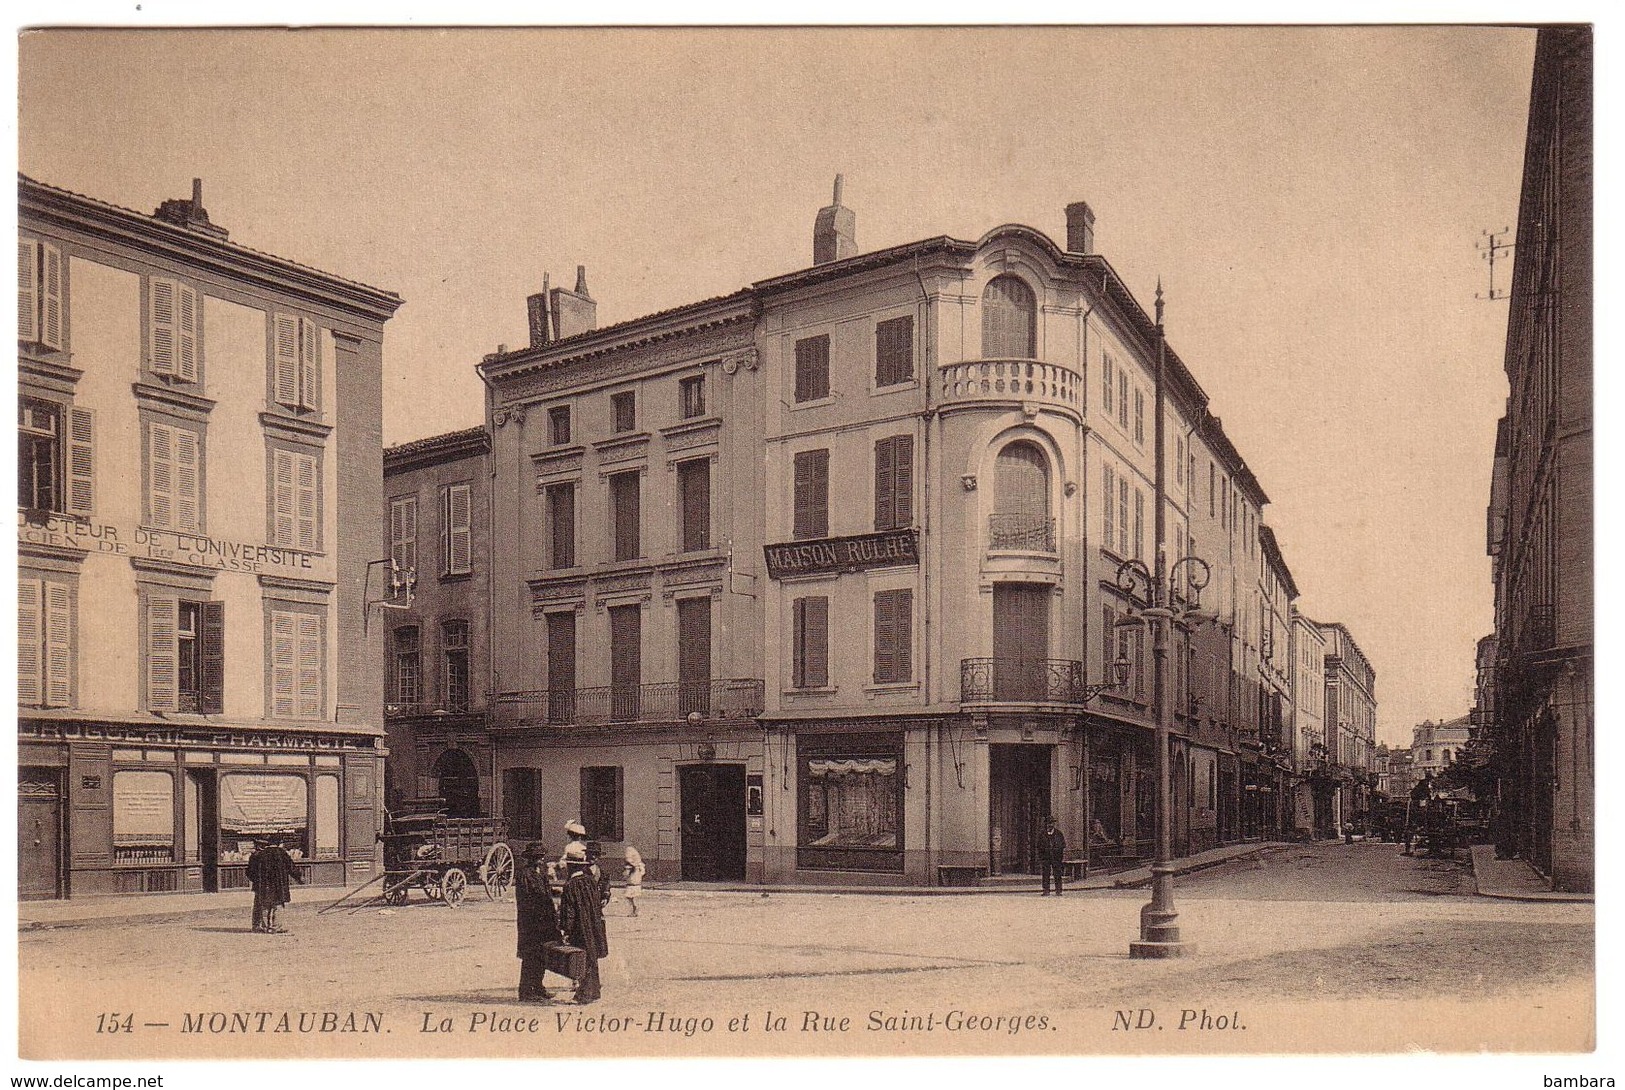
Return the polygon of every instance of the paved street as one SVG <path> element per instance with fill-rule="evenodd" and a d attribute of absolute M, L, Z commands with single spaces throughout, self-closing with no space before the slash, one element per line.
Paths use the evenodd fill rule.
<path fill-rule="evenodd" d="M 611 955 L 603 964 L 605 1001 L 587 1008 L 515 1004 L 514 906 L 477 895 L 456 911 L 420 899 L 398 909 L 317 915 L 312 902 L 288 911 L 289 937 L 254 935 L 238 910 L 32 928 L 21 933 L 22 1038 L 27 1056 L 540 1055 L 582 1049 L 610 1054 L 1004 1053 L 1071 1052 L 1585 1048 L 1591 1033 L 1592 905 L 1519 903 L 1476 896 L 1466 863 L 1405 857 L 1393 844 L 1288 846 L 1180 879 L 1177 899 L 1195 956 L 1172 962 L 1134 962 L 1125 957 L 1145 891 L 1083 891 L 1058 900 L 1024 892 L 961 896 L 745 893 L 650 889 L 640 919 L 626 918 L 619 898 L 610 908 Z M 320 1031 L 323 1011 L 364 1030 L 373 1011 L 381 1033 L 276 1032 L 282 1012 Z M 255 1013 L 248 1032 L 211 1032 L 206 1012 L 229 1012 Z M 133 1011 L 132 1033 L 96 1034 L 98 1013 Z M 764 1025 L 769 1009 L 783 1028 Z"/>

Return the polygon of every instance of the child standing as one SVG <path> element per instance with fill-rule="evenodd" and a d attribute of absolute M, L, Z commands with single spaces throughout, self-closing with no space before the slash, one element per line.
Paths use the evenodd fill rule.
<path fill-rule="evenodd" d="M 638 917 L 637 899 L 641 892 L 645 866 L 640 854 L 635 847 L 628 845 L 625 850 L 625 864 L 624 875 L 626 883 L 623 894 L 629 906 L 629 916 Z"/>

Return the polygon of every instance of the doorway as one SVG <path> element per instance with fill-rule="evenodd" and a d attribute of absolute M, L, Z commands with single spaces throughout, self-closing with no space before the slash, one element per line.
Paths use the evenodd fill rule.
<path fill-rule="evenodd" d="M 215 769 L 187 769 L 185 788 L 185 849 L 187 862 L 197 862 L 201 869 L 203 890 L 207 893 L 220 891 L 219 872 L 220 837 L 218 780 Z"/>
<path fill-rule="evenodd" d="M 743 881 L 746 876 L 745 765 L 706 763 L 679 767 L 679 783 L 681 814 L 681 876 L 684 881 Z"/>
<path fill-rule="evenodd" d="M 990 778 L 990 837 L 992 869 L 994 873 L 1039 874 L 1038 841 L 1046 818 L 1050 815 L 1052 746 L 1033 744 L 994 744 L 989 746 Z"/>
<path fill-rule="evenodd" d="M 56 768 L 19 768 L 18 821 L 18 897 L 24 900 L 54 899 L 63 896 L 63 856 L 61 775 Z"/>
<path fill-rule="evenodd" d="M 437 780 L 437 793 L 446 803 L 448 817 L 455 818 L 481 817 L 480 782 L 477 770 L 472 759 L 466 752 L 456 749 L 446 749 L 435 763 L 433 772 Z"/>
<path fill-rule="evenodd" d="M 993 699 L 1000 701 L 1043 701 L 1057 699 L 1050 691 L 1046 671 L 1049 644 L 1051 587 L 1045 584 L 1023 583 L 995 583 L 993 589 Z"/>

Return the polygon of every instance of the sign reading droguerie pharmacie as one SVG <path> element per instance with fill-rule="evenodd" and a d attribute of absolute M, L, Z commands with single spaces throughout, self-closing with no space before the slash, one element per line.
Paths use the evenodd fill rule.
<path fill-rule="evenodd" d="M 301 551 L 249 541 L 235 541 L 137 526 L 121 526 L 76 516 L 26 511 L 19 511 L 18 543 L 84 550 L 88 552 L 162 560 L 225 571 L 294 575 L 309 574 L 313 569 L 314 555 Z"/>
<path fill-rule="evenodd" d="M 830 538 L 764 546 L 768 576 L 772 578 L 862 570 L 918 564 L 917 532 L 911 528 L 849 537 Z"/>

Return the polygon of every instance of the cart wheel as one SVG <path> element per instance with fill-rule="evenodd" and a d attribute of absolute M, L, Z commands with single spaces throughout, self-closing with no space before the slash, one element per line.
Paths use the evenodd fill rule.
<path fill-rule="evenodd" d="M 441 899 L 442 887 L 440 882 L 436 882 L 432 874 L 420 877 L 419 882 L 429 899 L 437 901 Z"/>
<path fill-rule="evenodd" d="M 455 907 L 461 903 L 466 895 L 467 883 L 467 877 L 461 869 L 453 867 L 447 870 L 442 878 L 439 891 L 442 899 L 448 906 Z"/>
<path fill-rule="evenodd" d="M 392 906 L 399 906 L 406 903 L 408 899 L 408 891 L 404 882 L 388 887 L 382 896 L 385 904 Z"/>
<path fill-rule="evenodd" d="M 494 901 L 502 901 L 513 880 L 515 864 L 513 854 L 507 844 L 499 842 L 489 850 L 481 867 L 481 876 L 488 899 Z"/>

